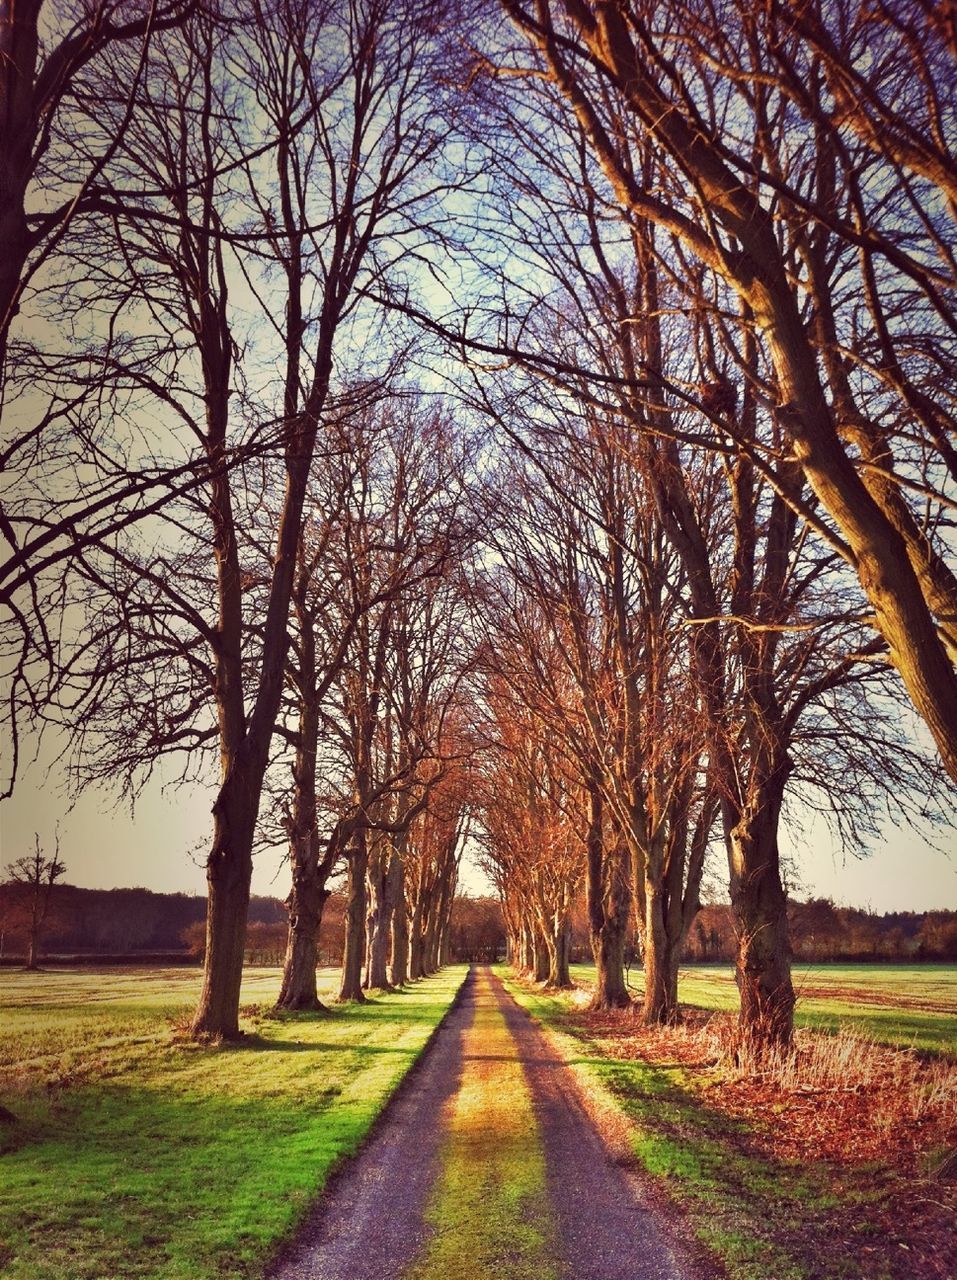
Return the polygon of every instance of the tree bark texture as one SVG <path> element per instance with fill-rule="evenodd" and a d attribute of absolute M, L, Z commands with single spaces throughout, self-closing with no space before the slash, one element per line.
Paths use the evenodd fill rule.
<path fill-rule="evenodd" d="M 388 981 L 395 987 L 400 987 L 406 982 L 408 974 L 408 918 L 404 887 L 405 872 L 402 853 L 402 838 L 399 837 L 391 855 L 387 874 L 386 895 L 390 914 L 391 928 L 388 940 L 389 964 Z"/>
<path fill-rule="evenodd" d="M 620 846 L 610 851 L 605 846 L 602 793 L 598 782 L 593 780 L 589 785 L 589 824 L 586 842 L 587 870 L 587 901 L 591 946 L 596 968 L 596 987 L 591 1007 L 602 1010 L 625 1007 L 631 1003 L 625 980 L 625 946 L 631 899 L 627 850 Z"/>
<path fill-rule="evenodd" d="M 556 989 L 568 989 L 572 987 L 570 971 L 571 927 L 567 912 L 563 912 L 556 918 L 553 937 L 554 941 L 550 953 L 550 965 L 547 983 L 548 987 Z"/>
<path fill-rule="evenodd" d="M 239 1007 L 252 868 L 252 849 L 265 758 L 243 767 L 241 761 L 235 764 L 222 787 L 214 808 L 214 834 L 212 848 L 207 861 L 207 917 L 205 962 L 202 989 L 192 1024 L 193 1034 L 230 1039 L 239 1037 Z"/>
<path fill-rule="evenodd" d="M 399 883 L 393 919 L 390 966 L 390 981 L 394 987 L 402 987 L 409 980 L 410 964 L 410 922 L 404 884 Z"/>
<path fill-rule="evenodd" d="M 412 980 L 417 980 L 423 977 L 425 972 L 424 958 L 423 905 L 421 891 L 415 901 L 410 922 L 409 975 Z"/>
<path fill-rule="evenodd" d="M 329 894 L 325 888 L 319 886 L 315 877 L 301 878 L 299 884 L 294 876 L 293 887 L 286 903 L 289 913 L 289 928 L 281 988 L 276 1003 L 278 1009 L 319 1011 L 324 1008 L 318 996 L 316 976 L 318 941 L 323 909 Z"/>

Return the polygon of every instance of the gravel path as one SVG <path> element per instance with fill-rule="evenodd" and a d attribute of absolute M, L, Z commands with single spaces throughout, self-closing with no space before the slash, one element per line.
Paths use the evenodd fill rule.
<path fill-rule="evenodd" d="M 269 1280 L 399 1280 L 422 1251 L 429 1234 L 423 1217 L 437 1176 L 449 1105 L 470 1065 L 461 1052 L 463 1033 L 472 1025 L 476 1003 L 476 973 L 474 969 L 427 1051 L 396 1094 L 362 1151 L 332 1180 L 312 1217 L 267 1274 Z M 640 1183 L 612 1160 L 581 1102 L 576 1080 L 549 1041 L 506 992 L 500 980 L 486 970 L 480 987 L 494 992 L 531 1090 L 547 1167 L 547 1183 L 562 1262 L 563 1280 L 695 1280 L 696 1273 L 653 1206 L 643 1198 Z M 506 1270 L 495 1280 L 509 1280 Z"/>
<path fill-rule="evenodd" d="M 694 1273 L 653 1206 L 645 1199 L 639 1179 L 614 1162 L 582 1104 L 578 1084 L 572 1072 L 544 1034 L 495 979 L 499 1003 L 523 1061 L 533 1097 L 545 1153 L 549 1191 L 568 1280 L 694 1280 Z"/>
<path fill-rule="evenodd" d="M 425 1241 L 424 1211 L 439 1169 L 439 1153 L 444 1135 L 443 1112 L 458 1088 L 463 1064 L 461 1040 L 474 1015 L 474 975 L 471 971 L 456 1001 L 423 1054 L 398 1089 L 359 1153 L 329 1182 L 322 1198 L 294 1241 L 267 1272 L 267 1280 L 397 1280 L 416 1257 Z"/>

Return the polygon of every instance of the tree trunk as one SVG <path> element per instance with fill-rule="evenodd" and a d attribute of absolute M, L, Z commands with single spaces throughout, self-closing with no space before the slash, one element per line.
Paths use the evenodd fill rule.
<path fill-rule="evenodd" d="M 234 762 L 214 806 L 214 838 L 207 864 L 207 883 L 208 889 L 206 943 L 203 985 L 191 1030 L 196 1035 L 235 1039 L 240 1035 L 238 1021 L 252 866 L 252 848 L 264 767 L 242 769 Z"/>
<path fill-rule="evenodd" d="M 591 946 L 596 968 L 596 990 L 590 1007 L 601 1010 L 624 1007 L 631 1003 L 625 981 L 625 944 L 630 905 L 628 867 L 621 865 L 628 855 L 619 846 L 610 857 L 605 848 L 603 828 L 603 804 L 601 792 L 596 781 L 589 784 L 589 826 L 586 842 L 587 866 L 587 898 Z"/>
<path fill-rule="evenodd" d="M 748 807 L 728 836 L 732 904 L 738 939 L 736 977 L 740 998 L 740 1026 L 742 1034 L 759 1050 L 788 1046 L 792 1040 L 795 998 L 791 976 L 791 954 L 786 897 L 779 872 L 778 825 L 784 780 L 780 773 L 754 804 Z"/>
<path fill-rule="evenodd" d="M 570 974 L 569 963 L 571 937 L 570 924 L 567 913 L 563 911 L 557 915 L 553 943 L 549 953 L 550 967 L 547 984 L 550 988 L 561 989 L 569 989 L 572 985 Z"/>
<path fill-rule="evenodd" d="M 457 882 L 458 863 L 450 856 L 442 882 L 439 905 L 439 929 L 437 941 L 436 959 L 438 968 L 448 963 L 449 935 L 451 916 Z M 454 853 L 454 845 L 449 853 Z"/>
<path fill-rule="evenodd" d="M 592 949 L 596 967 L 596 990 L 590 1007 L 603 1010 L 625 1007 L 631 1003 L 625 980 L 625 953 L 628 907 L 625 903 L 622 908 L 608 913 L 601 929 L 596 933 L 592 933 Z"/>
<path fill-rule="evenodd" d="M 557 938 L 553 920 L 549 921 L 547 926 L 540 926 L 540 931 L 547 959 L 547 971 L 545 979 L 545 985 L 551 987 L 553 975 L 557 972 L 558 964 L 558 953 Z"/>
<path fill-rule="evenodd" d="M 276 1003 L 276 1009 L 319 1011 L 325 1009 L 318 997 L 316 977 L 318 939 L 323 909 L 329 894 L 325 888 L 319 886 L 315 876 L 298 878 L 294 876 L 293 887 L 286 904 L 289 911 L 289 929 L 281 988 Z"/>
<path fill-rule="evenodd" d="M 533 927 L 533 977 L 536 982 L 544 983 L 548 980 L 549 968 L 549 960 L 548 949 L 545 934 L 536 921 Z"/>
<path fill-rule="evenodd" d="M 424 976 L 422 914 L 422 896 L 420 891 L 415 901 L 410 924 L 410 943 L 409 966 L 411 980 L 417 980 Z"/>
<path fill-rule="evenodd" d="M 368 952 L 368 967 L 365 985 L 370 988 L 386 989 L 389 985 L 387 969 L 392 918 L 394 907 L 394 879 L 390 890 L 389 876 L 395 852 L 388 847 L 384 837 L 376 835 L 375 839 L 378 846 L 375 853 L 370 859 L 368 882 L 370 893 Z"/>
<path fill-rule="evenodd" d="M 238 1021 L 250 887 L 248 877 L 234 864 L 223 862 L 209 867 L 207 875 L 208 897 L 204 979 L 199 1002 L 192 1024 L 193 1033 L 200 1036 L 217 1036 L 227 1039 L 239 1038 Z"/>
<path fill-rule="evenodd" d="M 524 913 L 523 915 L 521 925 L 519 963 L 521 972 L 529 975 L 533 972 L 534 964 L 534 953 L 533 932 Z"/>
<path fill-rule="evenodd" d="M 388 966 L 390 935 L 390 924 L 383 900 L 381 896 L 369 916 L 370 928 L 368 966 L 366 986 L 370 988 L 385 989 L 389 987 Z"/>
<path fill-rule="evenodd" d="M 409 918 L 405 892 L 403 869 L 401 859 L 398 859 L 398 878 L 392 928 L 390 971 L 390 979 L 393 987 L 402 987 L 409 979 Z"/>
<path fill-rule="evenodd" d="M 368 987 L 389 987 L 389 971 L 390 948 L 394 951 L 394 934 L 398 903 L 404 880 L 402 858 L 397 847 L 389 846 L 381 858 L 380 873 L 373 881 L 377 898 L 370 914 L 371 926 L 370 950 L 368 950 Z"/>
<path fill-rule="evenodd" d="M 644 948 L 644 985 L 643 1018 L 648 1024 L 672 1023 L 677 1017 L 676 965 L 673 958 L 673 939 L 669 937 L 665 919 L 663 895 L 656 886 L 646 885 Z M 671 983 L 673 973 L 675 977 L 674 988 Z"/>
<path fill-rule="evenodd" d="M 38 20 L 41 4 L 35 0 L 23 4 L 5 5 L 0 30 L 0 94 L 4 109 L 4 136 L 0 152 L 0 228 L 4 250 L 0 258 L 0 388 L 3 384 L 9 329 L 17 313 L 23 272 L 32 244 L 25 208 L 26 192 L 31 156 L 41 120 L 34 95 L 39 53 Z"/>
<path fill-rule="evenodd" d="M 348 853 L 347 900 L 345 918 L 345 939 L 341 987 L 338 997 L 339 1002 L 361 1002 L 365 1000 L 362 988 L 362 968 L 365 950 L 366 923 L 366 878 L 368 857 L 365 831 L 359 831 Z"/>
<path fill-rule="evenodd" d="M 436 887 L 433 891 L 428 907 L 428 917 L 424 935 L 423 954 L 423 963 L 426 976 L 436 972 L 439 967 L 439 947 L 441 935 L 441 907 Z"/>
<path fill-rule="evenodd" d="M 322 912 L 328 896 L 325 884 L 334 863 L 337 835 L 331 839 L 324 857 L 320 859 L 315 781 L 319 731 L 319 719 L 316 689 L 315 642 L 310 618 L 304 604 L 308 583 L 307 577 L 297 587 L 294 598 L 299 634 L 299 719 L 297 748 L 293 768 L 294 791 L 291 818 L 288 828 L 292 884 L 286 904 L 289 915 L 289 928 L 282 983 L 275 1007 L 292 1010 L 322 1010 L 316 986 L 317 948 Z"/>
<path fill-rule="evenodd" d="M 434 908 L 428 920 L 423 939 L 422 960 L 423 976 L 427 976 L 435 972 L 437 968 L 436 941 L 437 927 Z"/>

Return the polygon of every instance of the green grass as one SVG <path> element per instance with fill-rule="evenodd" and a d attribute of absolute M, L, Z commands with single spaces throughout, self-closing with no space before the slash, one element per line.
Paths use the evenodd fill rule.
<path fill-rule="evenodd" d="M 267 1015 L 279 985 L 279 970 L 248 971 L 242 988 L 247 1041 L 215 1049 L 198 1048 L 175 1034 L 199 992 L 199 973 L 187 970 L 0 973 L 0 1014 L 4 1027 L 0 1065 L 0 1099 L 19 1119 L 6 1129 L 7 1150 L 0 1157 L 0 1274 L 7 1280 L 200 1280 L 255 1276 L 278 1241 L 289 1235 L 339 1159 L 355 1151 L 378 1112 L 421 1051 L 464 979 L 464 967 L 456 967 L 394 994 L 322 1015 Z M 321 995 L 332 996 L 337 974 L 324 973 Z"/>
<path fill-rule="evenodd" d="M 957 1057 L 957 965 L 934 964 L 902 965 L 803 964 L 794 966 L 793 979 L 798 998 L 795 1019 L 798 1026 L 833 1031 L 844 1025 L 880 1043 Z M 679 975 L 679 1002 L 713 1011 L 736 1011 L 739 1002 L 731 966 L 708 966 L 683 967 Z M 594 982 L 594 968 L 590 965 L 572 965 L 572 979 L 584 985 Z M 639 994 L 644 987 L 641 970 L 636 968 L 629 979 Z"/>
<path fill-rule="evenodd" d="M 769 1154 L 766 1144 L 755 1142 L 752 1120 L 730 1115 L 709 1104 L 709 1090 L 721 1083 L 677 1062 L 658 1063 L 607 1056 L 581 1024 L 569 1019 L 570 995 L 544 992 L 515 981 L 507 969 L 498 970 L 515 998 L 549 1030 L 589 1091 L 625 1116 L 633 1152 L 640 1165 L 665 1186 L 684 1207 L 697 1237 L 721 1260 L 733 1280 L 886 1280 L 894 1274 L 887 1259 L 886 1208 L 894 1171 L 863 1165 L 836 1170 L 823 1163 L 805 1163 Z M 683 998 L 708 1008 L 734 1007 L 734 980 L 717 970 L 687 969 L 683 974 Z M 844 966 L 829 975 L 834 990 L 843 992 L 855 982 L 866 995 L 881 994 L 881 970 Z M 894 980 L 911 994 L 930 982 L 946 993 L 957 978 L 953 967 L 922 976 L 901 968 L 883 990 L 892 989 Z M 848 1018 L 873 1034 L 883 1028 L 851 1001 Z M 924 1032 L 926 1042 L 939 1048 L 947 1042 L 945 1033 L 931 1024 Z M 843 1000 L 820 1000 L 825 1013 L 837 1020 L 843 1019 Z M 584 965 L 574 975 L 578 981 L 591 975 Z M 826 1019 L 804 1015 L 812 1025 L 826 1025 Z M 814 985 L 825 986 L 818 970 Z"/>

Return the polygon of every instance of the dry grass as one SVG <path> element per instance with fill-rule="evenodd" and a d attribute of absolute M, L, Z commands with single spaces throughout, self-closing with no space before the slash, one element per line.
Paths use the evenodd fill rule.
<path fill-rule="evenodd" d="M 916 1123 L 931 1116 L 944 1117 L 957 1111 L 957 1064 L 944 1059 L 930 1059 L 911 1050 L 891 1049 L 860 1033 L 845 1027 L 833 1035 L 797 1030 L 791 1049 L 760 1050 L 741 1037 L 737 1027 L 727 1019 L 712 1019 L 697 1033 L 715 1048 L 715 1060 L 732 1078 L 768 1081 L 785 1093 L 824 1094 L 880 1090 L 891 1093 L 895 1100 L 895 1120 L 902 1117 Z"/>
<path fill-rule="evenodd" d="M 741 1035 L 734 1017 L 722 1014 L 707 1016 L 691 1010 L 685 1021 L 673 1027 L 644 1027 L 632 1011 L 596 1014 L 582 1010 L 574 1017 L 610 1056 L 627 1059 L 638 1058 L 660 1065 L 679 1065 L 694 1072 L 714 1108 L 759 1123 L 765 1142 L 796 1158 L 828 1158 L 850 1163 L 889 1159 L 913 1170 L 920 1167 L 922 1153 L 957 1146 L 957 1063 L 911 1050 L 890 1048 L 846 1027 L 833 1035 L 798 1029 L 791 1050 L 759 1051 Z"/>

